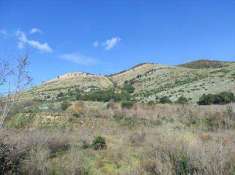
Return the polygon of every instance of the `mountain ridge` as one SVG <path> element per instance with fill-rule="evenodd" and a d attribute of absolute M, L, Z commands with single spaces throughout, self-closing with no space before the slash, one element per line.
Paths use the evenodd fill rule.
<path fill-rule="evenodd" d="M 133 95 L 136 101 L 145 102 L 154 101 L 158 98 L 165 96 L 169 97 L 173 101 L 182 96 L 188 97 L 194 104 L 202 94 L 215 93 L 223 91 L 230 91 L 235 92 L 235 62 L 225 62 L 206 60 L 199 60 L 190 62 L 183 66 L 181 65 L 171 66 L 152 63 L 144 63 L 138 64 L 126 70 L 114 74 L 106 75 L 99 75 L 81 72 L 66 73 L 44 83 L 30 90 L 31 96 L 39 96 L 49 100 L 54 99 L 61 93 L 66 94 L 78 89 L 82 92 L 87 93 L 96 90 L 103 90 L 112 88 L 119 89 L 126 83 L 132 84 L 135 89 Z M 191 65 L 198 67 L 189 68 Z M 39 94 L 41 95 L 34 95 Z"/>

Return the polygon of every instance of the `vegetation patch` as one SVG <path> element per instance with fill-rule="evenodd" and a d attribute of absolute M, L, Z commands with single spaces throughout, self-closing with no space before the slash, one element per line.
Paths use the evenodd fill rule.
<path fill-rule="evenodd" d="M 203 105 L 220 104 L 227 104 L 233 102 L 235 102 L 235 97 L 233 93 L 231 92 L 222 92 L 218 94 L 203 94 L 199 99 L 198 103 L 199 105 Z"/>

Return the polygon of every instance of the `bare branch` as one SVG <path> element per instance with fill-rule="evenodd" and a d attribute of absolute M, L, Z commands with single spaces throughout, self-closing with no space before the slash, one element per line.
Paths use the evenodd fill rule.
<path fill-rule="evenodd" d="M 17 61 L 17 63 L 15 68 L 10 68 L 10 64 L 6 62 L 2 61 L 0 64 L 0 85 L 5 86 L 8 84 L 8 91 L 1 99 L 0 111 L 1 113 L 0 124 L 0 128 L 2 128 L 11 108 L 12 108 L 16 101 L 18 101 L 21 92 L 30 84 L 32 79 L 31 78 L 27 70 L 27 67 L 29 63 L 28 59 L 28 55 L 20 57 Z"/>

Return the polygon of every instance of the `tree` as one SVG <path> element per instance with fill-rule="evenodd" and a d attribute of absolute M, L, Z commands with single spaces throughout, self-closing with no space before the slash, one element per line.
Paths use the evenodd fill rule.
<path fill-rule="evenodd" d="M 11 65 L 8 61 L 4 60 L 0 60 L 0 81 L 1 93 L 3 93 L 0 98 L 0 128 L 2 128 L 7 117 L 11 109 L 18 100 L 19 100 L 21 92 L 29 85 L 32 79 L 31 78 L 27 70 L 27 67 L 29 63 L 28 55 L 24 55 L 17 59 L 15 65 L 12 61 Z M 7 88 L 7 90 L 3 90 Z"/>
<path fill-rule="evenodd" d="M 133 93 L 135 89 L 132 84 L 131 84 L 127 82 L 125 82 L 122 90 L 127 92 L 131 94 L 132 93 Z"/>
<path fill-rule="evenodd" d="M 176 103 L 181 104 L 187 104 L 188 103 L 188 99 L 186 97 L 182 96 L 181 96 L 177 99 Z"/>
<path fill-rule="evenodd" d="M 163 104 L 169 103 L 173 103 L 172 102 L 169 97 L 165 96 L 164 96 L 160 98 L 159 102 Z"/>
<path fill-rule="evenodd" d="M 199 99 L 198 103 L 199 105 L 203 105 L 220 104 L 227 104 L 235 101 L 235 97 L 233 93 L 231 92 L 222 92 L 218 94 L 203 94 Z"/>

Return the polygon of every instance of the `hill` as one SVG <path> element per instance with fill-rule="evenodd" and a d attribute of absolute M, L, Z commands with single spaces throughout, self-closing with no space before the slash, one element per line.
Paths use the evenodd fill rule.
<path fill-rule="evenodd" d="M 201 69 L 186 68 L 181 66 L 168 66 L 144 63 L 122 72 L 108 76 L 100 76 L 79 72 L 65 74 L 31 89 L 23 94 L 23 98 L 32 98 L 14 103 L 4 124 L 4 128 L 0 129 L 0 155 L 1 161 L 0 174 L 59 174 L 104 175 L 108 174 L 117 175 L 144 175 L 157 174 L 161 175 L 170 174 L 194 174 L 209 175 L 234 174 L 235 170 L 235 161 L 234 157 L 235 139 L 234 131 L 235 127 L 235 103 L 223 105 L 213 105 L 175 104 L 133 103 L 129 101 L 118 101 L 112 100 L 104 101 L 86 100 L 79 98 L 84 94 L 92 98 L 108 97 L 114 100 L 114 95 L 125 97 L 129 95 L 137 101 L 149 102 L 161 97 L 167 96 L 174 100 L 182 94 L 188 98 L 192 97 L 191 102 L 196 102 L 201 94 L 235 90 L 235 63 L 226 63 L 226 67 Z"/>
<path fill-rule="evenodd" d="M 206 60 L 198 60 L 194 61 L 179 65 L 179 66 L 189 68 L 196 69 L 211 68 L 219 68 L 224 67 L 226 66 L 226 62 L 213 60 L 208 60 L 204 59 Z"/>
<path fill-rule="evenodd" d="M 200 60 L 192 62 L 176 66 L 170 66 L 151 63 L 145 63 L 137 65 L 127 70 L 117 73 L 105 76 L 100 76 L 81 72 L 69 73 L 48 81 L 39 86 L 35 87 L 25 94 L 25 96 L 30 97 L 34 96 L 34 98 L 53 100 L 55 100 L 59 94 L 67 94 L 72 92 L 78 90 L 82 93 L 86 93 L 98 90 L 116 89 L 117 90 L 123 87 L 125 83 L 131 84 L 135 89 L 133 95 L 135 100 L 143 102 L 155 101 L 164 96 L 168 97 L 173 101 L 177 100 L 181 95 L 187 98 L 194 104 L 202 94 L 217 93 L 223 91 L 228 91 L 235 92 L 235 62 L 225 62 L 205 60 Z"/>

